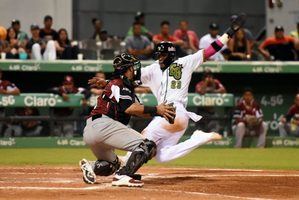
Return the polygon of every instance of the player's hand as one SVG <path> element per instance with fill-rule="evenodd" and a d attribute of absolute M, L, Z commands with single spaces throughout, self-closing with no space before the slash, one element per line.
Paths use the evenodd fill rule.
<path fill-rule="evenodd" d="M 101 78 L 95 77 L 92 78 L 88 80 L 88 84 L 92 87 L 95 87 L 104 88 L 107 84 L 106 80 Z"/>
<path fill-rule="evenodd" d="M 286 123 L 287 121 L 285 117 L 282 117 L 280 120 L 281 123 Z"/>
<path fill-rule="evenodd" d="M 166 104 L 164 101 L 163 103 L 159 105 L 155 108 L 157 108 L 157 114 L 163 117 L 170 123 L 174 123 L 174 121 L 176 114 L 176 109 L 173 105 L 173 103 L 171 104 Z"/>
<path fill-rule="evenodd" d="M 69 96 L 67 94 L 63 93 L 62 95 L 63 101 L 68 101 L 69 100 Z"/>

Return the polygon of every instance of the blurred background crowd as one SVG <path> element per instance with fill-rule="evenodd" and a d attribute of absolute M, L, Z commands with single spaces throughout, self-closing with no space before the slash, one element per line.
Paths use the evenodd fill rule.
<path fill-rule="evenodd" d="M 131 25 L 127 27 L 124 35 L 110 33 L 108 24 L 102 19 L 98 17 L 89 17 L 84 26 L 92 27 L 92 32 L 85 33 L 88 37 L 81 39 L 71 37 L 77 33 L 69 34 L 66 27 L 61 27 L 60 22 L 50 15 L 45 15 L 42 20 L 43 24 L 32 23 L 29 28 L 29 32 L 23 31 L 22 19 L 13 19 L 7 24 L 0 24 L 0 51 L 2 59 L 35 60 L 41 61 L 70 60 L 111 60 L 116 55 L 122 52 L 128 52 L 143 60 L 151 60 L 156 44 L 162 41 L 170 41 L 175 44 L 178 57 L 186 56 L 206 47 L 222 35 L 224 25 L 213 21 L 208 21 L 206 26 L 201 27 L 200 32 L 192 27 L 196 27 L 187 18 L 174 22 L 170 18 L 165 16 L 165 20 L 155 21 L 159 31 L 152 31 L 147 25 L 147 12 L 137 11 L 131 19 Z M 101 95 L 103 89 L 90 87 L 86 84 L 81 87 L 80 76 L 65 74 L 60 74 L 56 80 L 47 80 L 55 84 L 49 84 L 46 92 L 60 95 L 67 102 L 70 94 L 83 94 L 84 98 L 81 109 L 65 108 L 52 108 L 48 111 L 31 107 L 19 108 L 8 111 L 4 108 L 0 107 L 0 117 L 5 120 L 0 121 L 0 136 L 8 137 L 17 136 L 63 136 L 67 137 L 80 136 L 84 125 L 84 118 L 90 110 L 87 101 L 91 96 Z M 299 61 L 299 18 L 292 23 L 293 30 L 286 31 L 283 23 L 274 24 L 272 30 L 267 33 L 265 26 L 254 34 L 249 26 L 240 29 L 222 50 L 210 58 L 211 61 L 223 62 L 230 61 Z M 228 112 L 229 125 L 225 125 L 219 113 L 212 107 L 204 107 L 196 108 L 198 113 L 206 117 L 195 126 L 206 131 L 213 131 L 228 132 L 236 136 L 236 147 L 241 147 L 243 138 L 249 135 L 258 137 L 257 147 L 264 147 L 268 128 L 263 118 L 263 112 L 258 102 L 255 98 L 255 90 L 245 85 L 239 85 L 240 100 L 236 102 L 236 107 Z M 299 136 L 299 93 L 294 92 L 294 104 L 290 104 L 284 115 L 280 117 L 278 130 L 276 136 Z M 202 74 L 198 74 L 195 81 L 191 84 L 191 91 L 201 95 L 209 93 L 225 94 L 228 90 L 225 84 L 210 71 L 206 71 Z M 13 82 L 17 80 L 7 80 L 0 70 L 0 95 L 18 95 L 22 92 L 37 92 L 28 88 L 38 87 L 34 84 L 20 91 L 20 87 Z M 10 121 L 4 118 L 8 115 L 13 116 L 31 116 L 28 120 Z M 44 121 L 34 117 L 39 115 L 49 114 L 57 120 L 54 121 Z M 279 6 L 279 1 L 265 1 L 268 7 Z M 136 93 L 150 93 L 149 88 L 137 88 Z M 107 74 L 99 72 L 90 76 L 96 76 L 106 79 Z M 228 21 L 232 20 L 237 16 L 233 14 L 224 19 Z M 297 88 L 298 84 L 294 83 L 294 88 Z M 230 89 L 231 94 L 235 89 Z M 122 24 L 121 20 L 116 23 Z"/>

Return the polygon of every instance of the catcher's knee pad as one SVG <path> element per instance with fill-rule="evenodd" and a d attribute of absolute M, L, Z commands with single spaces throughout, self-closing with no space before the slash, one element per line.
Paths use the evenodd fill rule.
<path fill-rule="evenodd" d="M 149 160 L 156 155 L 156 144 L 152 141 L 145 139 L 132 153 L 127 162 L 126 166 L 119 170 L 118 174 L 123 174 L 131 176 L 145 163 L 149 162 L 147 161 Z"/>
<path fill-rule="evenodd" d="M 118 159 L 118 157 L 114 162 L 110 162 L 103 160 L 97 160 L 95 163 L 94 172 L 96 175 L 103 176 L 107 176 L 111 175 L 120 168 L 120 163 Z"/>

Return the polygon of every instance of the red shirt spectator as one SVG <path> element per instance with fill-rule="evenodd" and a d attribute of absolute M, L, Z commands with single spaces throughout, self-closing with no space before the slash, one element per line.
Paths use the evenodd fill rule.
<path fill-rule="evenodd" d="M 18 95 L 20 94 L 20 91 L 15 84 L 10 82 L 11 81 L 3 80 L 2 79 L 2 72 L 0 69 L 0 94 Z"/>
<path fill-rule="evenodd" d="M 195 52 L 200 49 L 198 49 L 199 40 L 197 35 L 194 31 L 188 30 L 188 21 L 184 20 L 183 19 L 180 23 L 180 28 L 176 30 L 175 31 L 173 35 L 177 38 L 185 42 L 182 48 L 188 50 L 190 49 L 193 52 Z"/>
<path fill-rule="evenodd" d="M 170 34 L 170 23 L 167 21 L 162 21 L 160 27 L 161 27 L 161 31 L 160 34 L 157 34 L 153 36 L 153 40 L 154 44 L 157 44 L 163 41 L 167 41 L 171 42 L 175 45 L 183 46 L 183 41 L 171 35 Z"/>
<path fill-rule="evenodd" d="M 206 93 L 226 93 L 226 89 L 225 88 L 218 79 L 215 79 L 213 75 L 210 71 L 207 72 L 205 72 L 202 79 L 203 80 L 198 83 L 197 82 L 196 89 L 196 93 L 198 93 L 202 95 Z"/>

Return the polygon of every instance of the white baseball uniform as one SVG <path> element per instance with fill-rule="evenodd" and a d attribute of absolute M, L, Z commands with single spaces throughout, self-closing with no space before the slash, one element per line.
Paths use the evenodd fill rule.
<path fill-rule="evenodd" d="M 212 134 L 193 135 L 187 140 L 178 144 L 179 140 L 184 133 L 188 126 L 188 122 L 190 118 L 195 121 L 201 120 L 201 116 L 191 112 L 189 112 L 185 109 L 187 105 L 188 97 L 188 89 L 191 79 L 193 71 L 201 64 L 203 63 L 203 50 L 199 50 L 199 51 L 191 55 L 180 58 L 172 63 L 168 68 L 163 71 L 160 68 L 159 62 L 157 61 L 146 67 L 141 69 L 141 80 L 143 85 L 149 87 L 157 99 L 158 104 L 165 102 L 169 103 L 173 103 L 176 108 L 176 118 L 183 126 L 180 131 L 174 132 L 169 130 L 169 126 L 171 126 L 163 117 L 155 117 L 144 131 L 145 137 L 157 143 L 157 152 L 156 159 L 160 162 L 166 162 L 183 156 L 199 146 L 207 142 L 211 139 Z"/>

